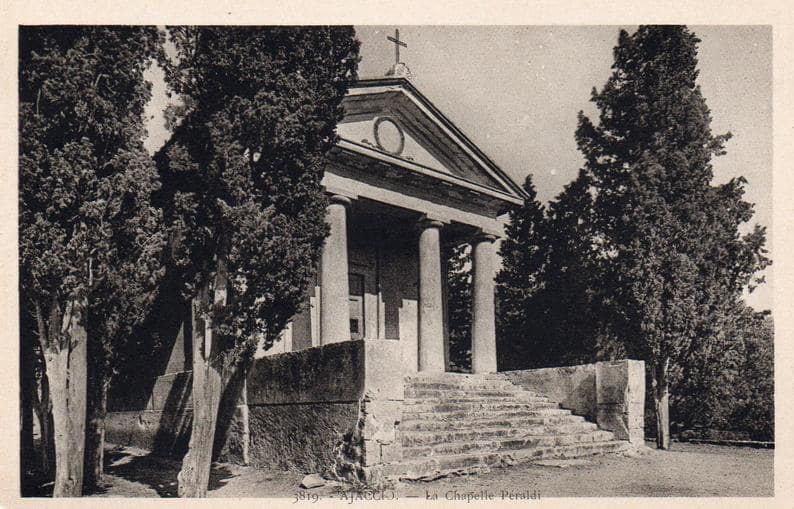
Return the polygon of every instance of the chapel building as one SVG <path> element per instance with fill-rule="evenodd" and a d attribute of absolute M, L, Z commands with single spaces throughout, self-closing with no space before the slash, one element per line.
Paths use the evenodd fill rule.
<path fill-rule="evenodd" d="M 494 296 L 494 276 L 497 264 L 494 242 L 503 234 L 503 214 L 523 203 L 524 191 L 476 146 L 404 77 L 360 80 L 352 85 L 344 101 L 345 117 L 337 126 L 339 140 L 329 159 L 322 183 L 331 200 L 326 218 L 331 230 L 325 244 L 316 285 L 310 289 L 310 306 L 293 320 L 281 341 L 269 353 L 278 353 L 354 339 L 400 341 L 405 372 L 445 372 L 448 364 L 448 328 L 446 308 L 446 261 L 443 257 L 444 245 L 470 243 L 473 257 L 472 368 L 475 373 L 496 371 Z"/>
<path fill-rule="evenodd" d="M 641 361 L 625 360 L 559 368 L 497 372 L 494 275 L 498 265 L 495 243 L 503 234 L 505 213 L 522 205 L 526 193 L 409 82 L 404 64 L 396 64 L 389 77 L 355 81 L 343 101 L 344 117 L 337 127 L 338 143 L 329 156 L 322 184 L 329 198 L 326 220 L 330 227 L 315 284 L 309 290 L 307 307 L 293 319 L 276 344 L 258 354 L 249 370 L 238 370 L 224 391 L 212 455 L 219 460 L 266 468 L 318 473 L 330 478 L 367 481 L 378 478 L 423 479 L 450 473 L 470 473 L 541 458 L 567 458 L 622 451 L 643 443 L 644 366 Z M 154 325 L 162 346 L 142 355 L 130 379 L 111 390 L 106 421 L 107 443 L 145 448 L 159 454 L 180 455 L 187 449 L 192 419 L 192 339 L 190 307 L 175 286 L 164 288 L 156 307 L 161 310 Z M 471 374 L 450 373 L 445 247 L 470 243 L 472 256 Z"/>

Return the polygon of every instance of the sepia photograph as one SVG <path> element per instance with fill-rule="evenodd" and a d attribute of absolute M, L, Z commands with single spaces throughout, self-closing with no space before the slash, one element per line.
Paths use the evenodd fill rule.
<path fill-rule="evenodd" d="M 267 498 L 296 503 L 337 502 L 502 503 L 576 497 L 775 497 L 775 318 L 773 302 L 773 27 L 767 24 L 509 25 L 22 24 L 17 25 L 18 338 L 18 393 L 18 497 Z"/>

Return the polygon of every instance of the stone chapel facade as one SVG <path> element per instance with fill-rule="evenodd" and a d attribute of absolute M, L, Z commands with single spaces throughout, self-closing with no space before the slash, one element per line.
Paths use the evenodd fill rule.
<path fill-rule="evenodd" d="M 628 445 L 643 443 L 644 368 L 642 362 L 626 360 L 569 367 L 497 373 L 494 304 L 495 242 L 503 233 L 503 214 L 523 203 L 525 193 L 404 77 L 396 76 L 354 82 L 343 102 L 345 117 L 337 127 L 339 139 L 329 158 L 322 183 L 330 199 L 325 221 L 330 225 L 315 286 L 309 289 L 309 306 L 296 316 L 272 349 L 258 352 L 250 371 L 238 373 L 223 395 L 213 454 L 221 460 L 261 467 L 320 473 L 333 478 L 367 480 L 382 477 L 419 479 L 454 472 L 469 472 L 541 458 L 574 457 L 625 450 Z M 191 428 L 192 338 L 188 304 L 177 299 L 159 304 L 163 312 L 156 323 L 163 346 L 143 358 L 133 382 L 111 393 L 105 430 L 108 443 L 141 447 L 160 454 L 180 454 L 186 450 Z M 472 374 L 448 373 L 448 333 L 443 245 L 470 243 L 473 255 Z"/>
<path fill-rule="evenodd" d="M 340 139 L 328 162 L 323 183 L 331 201 L 326 218 L 331 230 L 324 247 L 316 286 L 310 290 L 310 307 L 295 318 L 280 342 L 269 353 L 279 353 L 353 339 L 399 341 L 406 372 L 445 372 L 448 364 L 448 339 L 446 317 L 446 269 L 442 254 L 443 243 L 471 243 L 473 256 L 472 365 L 473 373 L 496 372 L 494 297 L 493 279 L 496 267 L 494 241 L 504 232 L 500 216 L 523 201 L 523 190 L 485 155 L 404 77 L 362 80 L 352 85 L 344 101 L 345 119 L 336 127 Z"/>

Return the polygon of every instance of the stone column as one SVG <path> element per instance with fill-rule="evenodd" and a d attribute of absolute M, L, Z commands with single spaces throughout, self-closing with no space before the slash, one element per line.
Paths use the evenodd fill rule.
<path fill-rule="evenodd" d="M 351 203 L 349 199 L 340 195 L 332 195 L 327 210 L 326 220 L 330 226 L 330 235 L 326 238 L 322 253 L 320 281 L 321 288 L 320 309 L 320 345 L 331 343 L 350 340 L 347 235 L 346 220 L 347 208 Z"/>
<path fill-rule="evenodd" d="M 420 224 L 419 249 L 419 321 L 418 329 L 419 337 L 419 372 L 445 372 L 444 338 L 443 333 L 443 307 L 441 261 L 440 234 L 441 222 L 432 220 L 422 220 Z"/>
<path fill-rule="evenodd" d="M 494 254 L 493 243 L 496 237 L 488 234 L 479 234 L 472 242 L 472 284 L 472 373 L 491 373 L 497 371 L 496 354 L 494 284 Z"/>

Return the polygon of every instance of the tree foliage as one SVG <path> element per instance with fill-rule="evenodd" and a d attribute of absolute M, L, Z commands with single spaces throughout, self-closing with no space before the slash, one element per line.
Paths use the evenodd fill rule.
<path fill-rule="evenodd" d="M 715 431 L 738 433 L 737 437 L 758 440 L 774 440 L 774 362 L 773 327 L 768 313 L 754 311 L 742 303 L 722 332 L 709 344 L 709 348 L 699 352 L 685 363 L 679 363 L 671 374 L 671 384 L 674 390 L 671 399 L 671 420 L 680 431 L 709 434 Z"/>
<path fill-rule="evenodd" d="M 162 39 L 154 27 L 33 27 L 20 29 L 20 197 L 20 283 L 23 306 L 30 307 L 47 364 L 47 373 L 53 396 L 57 456 L 70 455 L 70 463 L 75 469 L 82 453 L 79 400 L 87 396 L 78 388 L 85 383 L 86 347 L 96 380 L 107 378 L 119 343 L 127 339 L 130 327 L 144 314 L 151 291 L 161 274 L 159 254 L 163 243 L 159 211 L 150 205 L 150 196 L 159 186 L 156 169 L 143 147 L 143 109 L 150 96 L 150 85 L 142 78 L 148 63 L 160 56 Z M 58 462 L 61 472 L 56 472 L 55 495 L 80 495 L 81 472 L 63 472 L 65 464 Z M 70 420 L 75 430 L 68 443 L 60 441 Z"/>
<path fill-rule="evenodd" d="M 171 267 L 183 283 L 181 292 L 193 302 L 193 426 L 189 448 L 179 475 L 179 496 L 202 496 L 206 493 L 213 441 L 222 391 L 234 372 L 242 371 L 260 342 L 268 349 L 306 299 L 306 291 L 314 276 L 328 228 L 324 220 L 327 200 L 320 185 L 327 155 L 335 143 L 335 127 L 343 114 L 341 103 L 349 83 L 356 78 L 359 43 L 350 27 L 169 27 L 168 33 L 176 48 L 176 62 L 166 68 L 166 81 L 182 98 L 184 106 L 171 112 L 181 117 L 169 143 L 157 154 L 165 184 L 164 205 L 171 238 Z"/>
<path fill-rule="evenodd" d="M 471 348 L 472 290 L 471 265 L 472 267 L 471 247 L 464 244 L 447 246 L 444 255 L 447 261 L 447 299 L 449 342 L 449 370 L 455 372 L 471 372 Z"/>
<path fill-rule="evenodd" d="M 599 245 L 594 234 L 591 182 L 586 172 L 582 172 L 545 208 L 539 204 L 530 178 L 524 185 L 529 197 L 522 208 L 513 212 L 502 247 L 503 266 L 496 279 L 499 298 L 499 333 L 501 366 L 507 369 L 532 368 L 581 364 L 618 355 L 621 349 L 608 332 L 610 327 L 598 276 Z"/>
<path fill-rule="evenodd" d="M 586 160 L 585 169 L 593 181 L 596 238 L 603 243 L 603 281 L 615 313 L 616 331 L 630 356 L 645 360 L 650 370 L 658 412 L 666 412 L 669 366 L 682 365 L 709 348 L 734 315 L 743 289 L 755 284 L 754 274 L 769 263 L 764 251 L 765 229 L 759 226 L 742 236 L 738 228 L 752 217 L 752 205 L 742 200 L 744 178 L 735 178 L 722 185 L 713 185 L 712 157 L 722 155 L 730 134 L 713 135 L 710 128 L 711 116 L 697 82 L 697 37 L 683 26 L 642 26 L 632 36 L 622 30 L 614 54 L 613 73 L 600 92 L 594 90 L 592 100 L 600 110 L 598 125 L 581 113 L 576 140 Z"/>
<path fill-rule="evenodd" d="M 544 310 L 537 306 L 537 297 L 543 287 L 541 275 L 545 265 L 546 253 L 543 240 L 545 232 L 544 207 L 538 202 L 531 174 L 522 185 L 526 195 L 522 206 L 511 211 L 504 238 L 499 249 L 499 254 L 502 259 L 502 267 L 495 277 L 498 310 L 497 317 L 497 342 L 498 364 L 500 370 L 536 367 L 545 361 L 534 356 L 541 350 L 537 347 L 542 343 L 546 324 Z"/>
<path fill-rule="evenodd" d="M 755 332 L 763 316 L 750 310 L 742 301 L 742 291 L 758 284 L 757 272 L 767 266 L 764 227 L 757 226 L 742 235 L 753 207 L 742 199 L 745 180 L 740 177 L 715 186 L 710 158 L 720 155 L 730 135 L 714 136 L 710 130 L 711 116 L 697 84 L 697 38 L 684 27 L 641 27 L 634 35 L 621 32 L 611 76 L 600 92 L 594 89 L 592 99 L 600 111 L 597 124 L 580 113 L 577 141 L 586 161 L 583 169 L 543 213 L 529 182 L 526 187 L 530 199 L 511 215 L 502 249 L 504 266 L 498 276 L 500 368 L 525 368 L 573 364 L 628 356 L 646 361 L 649 372 L 651 408 L 664 411 L 668 388 L 672 388 L 673 419 L 680 427 L 708 426 L 726 429 L 762 429 L 771 436 L 772 388 L 771 342 Z"/>
<path fill-rule="evenodd" d="M 334 127 L 342 117 L 341 101 L 356 73 L 358 44 L 351 28 L 331 28 L 259 27 L 255 28 L 169 27 L 169 34 L 177 49 L 177 63 L 167 69 L 167 83 L 190 104 L 172 138 L 160 153 L 169 202 L 165 206 L 172 233 L 180 239 L 171 255 L 185 282 L 184 294 L 193 297 L 214 272 L 213 261 L 223 255 L 228 266 L 229 303 L 221 309 L 208 310 L 222 335 L 236 338 L 237 353 L 250 350 L 262 338 L 270 345 L 296 312 L 314 272 L 327 230 L 324 220 L 326 200 L 320 186 L 325 158 L 335 141 Z"/>

